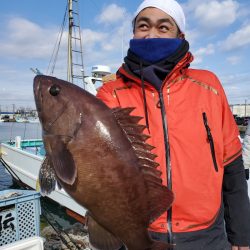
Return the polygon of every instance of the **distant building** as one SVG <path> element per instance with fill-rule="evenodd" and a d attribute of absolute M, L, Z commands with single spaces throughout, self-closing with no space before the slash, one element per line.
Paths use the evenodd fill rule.
<path fill-rule="evenodd" d="M 233 114 L 238 116 L 240 117 L 244 117 L 249 116 L 250 118 L 250 104 L 233 104 L 235 105 L 230 105 L 231 110 Z"/>

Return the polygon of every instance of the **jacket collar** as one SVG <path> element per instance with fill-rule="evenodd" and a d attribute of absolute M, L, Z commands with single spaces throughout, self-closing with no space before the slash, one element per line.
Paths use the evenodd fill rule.
<path fill-rule="evenodd" d="M 181 61 L 177 63 L 177 64 L 174 68 L 168 75 L 163 82 L 162 87 L 168 82 L 176 78 L 182 74 L 186 71 L 189 65 L 193 60 L 193 55 L 189 52 L 188 51 Z M 141 85 L 141 79 L 137 76 L 130 72 L 125 69 L 124 64 L 119 68 L 117 74 L 123 77 L 127 78 L 127 80 L 130 80 L 134 82 L 139 85 Z M 149 83 L 145 81 L 145 86 L 150 89 L 154 89 L 154 87 Z"/>

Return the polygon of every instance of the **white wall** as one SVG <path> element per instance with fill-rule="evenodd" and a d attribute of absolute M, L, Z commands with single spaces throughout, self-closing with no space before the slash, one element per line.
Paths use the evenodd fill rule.
<path fill-rule="evenodd" d="M 234 105 L 230 105 L 230 107 L 232 111 L 233 114 L 235 115 L 242 116 L 240 117 L 245 116 L 250 116 L 250 104 L 236 104 Z"/>

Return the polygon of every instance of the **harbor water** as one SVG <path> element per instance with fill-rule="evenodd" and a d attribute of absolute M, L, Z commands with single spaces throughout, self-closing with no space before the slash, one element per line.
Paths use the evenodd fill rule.
<path fill-rule="evenodd" d="M 40 139 L 42 136 L 41 127 L 40 123 L 28 123 L 8 122 L 0 122 L 0 143 L 6 141 L 14 141 L 16 136 L 21 136 L 22 139 Z M 7 173 L 3 167 L 0 162 L 0 191 L 9 188 L 12 184 L 12 180 L 11 176 Z"/>

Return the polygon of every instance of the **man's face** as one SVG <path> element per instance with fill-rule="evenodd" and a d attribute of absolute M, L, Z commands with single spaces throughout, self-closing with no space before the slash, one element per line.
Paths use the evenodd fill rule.
<path fill-rule="evenodd" d="M 183 38 L 184 36 L 181 32 L 180 34 L 178 27 L 173 19 L 167 14 L 161 10 L 156 8 L 150 7 L 141 11 L 136 18 L 135 22 L 134 33 L 134 38 L 137 39 L 158 38 Z"/>

